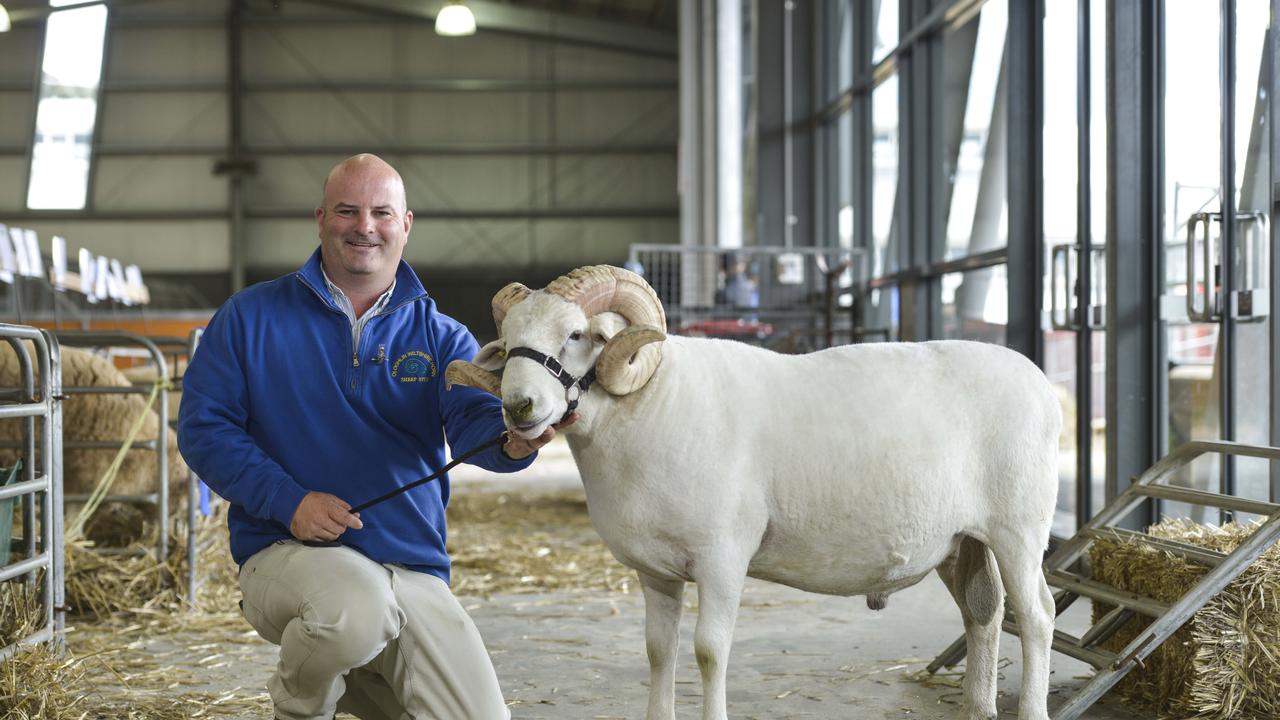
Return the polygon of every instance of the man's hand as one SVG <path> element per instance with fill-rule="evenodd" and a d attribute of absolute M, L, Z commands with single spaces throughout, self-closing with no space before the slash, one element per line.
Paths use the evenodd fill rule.
<path fill-rule="evenodd" d="M 575 423 L 579 417 L 577 413 L 573 413 L 561 423 L 554 424 L 546 429 L 539 437 L 527 440 L 508 434 L 508 441 L 503 446 L 503 451 L 509 458 L 518 460 L 528 456 L 550 442 L 558 430 L 565 428 Z"/>
<path fill-rule="evenodd" d="M 336 539 L 348 528 L 361 529 L 363 525 L 358 515 L 349 512 L 351 506 L 342 499 L 327 493 L 312 491 L 305 496 L 295 512 L 290 525 L 290 532 L 298 539 L 304 541 L 331 541 Z"/>

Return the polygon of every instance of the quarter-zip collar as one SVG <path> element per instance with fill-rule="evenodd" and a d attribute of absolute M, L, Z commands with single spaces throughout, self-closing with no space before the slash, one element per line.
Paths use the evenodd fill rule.
<path fill-rule="evenodd" d="M 361 316 L 357 317 L 352 302 L 342 289 L 332 282 L 325 272 L 322 265 L 321 272 L 332 300 L 347 317 L 351 324 L 353 350 L 358 351 L 360 337 L 364 327 L 372 318 L 378 315 L 385 309 L 395 289 L 395 281 L 394 277 L 391 285 Z"/>

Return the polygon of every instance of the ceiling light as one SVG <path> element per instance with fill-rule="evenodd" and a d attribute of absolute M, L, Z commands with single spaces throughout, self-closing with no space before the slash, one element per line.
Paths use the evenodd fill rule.
<path fill-rule="evenodd" d="M 8 32 L 11 28 L 11 24 L 9 15 L 3 4 L 0 4 L 0 32 Z"/>
<path fill-rule="evenodd" d="M 457 0 L 453 0 L 443 7 L 436 16 L 435 31 L 438 35 L 451 37 L 473 35 L 476 30 L 475 18 L 471 10 L 464 4 Z"/>

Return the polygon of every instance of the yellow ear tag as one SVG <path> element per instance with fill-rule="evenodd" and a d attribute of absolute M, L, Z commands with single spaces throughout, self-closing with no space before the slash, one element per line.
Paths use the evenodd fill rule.
<path fill-rule="evenodd" d="M 505 349 L 501 349 L 497 351 L 498 356 L 504 359 L 505 360 L 507 356 L 507 353 Z"/>

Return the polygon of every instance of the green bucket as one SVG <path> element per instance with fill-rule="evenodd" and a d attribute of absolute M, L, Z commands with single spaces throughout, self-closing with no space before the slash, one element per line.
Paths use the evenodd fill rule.
<path fill-rule="evenodd" d="M 12 528 L 17 496 L 0 500 L 0 564 L 8 564 L 12 538 Z M 0 487 L 6 486 L 16 483 L 22 468 L 22 462 L 20 458 L 13 468 L 0 468 Z M 24 528 L 24 532 L 31 532 L 32 528 Z"/>

